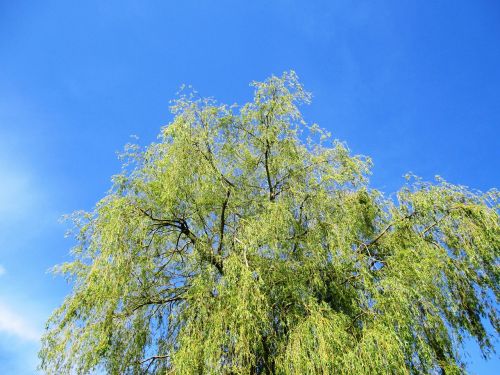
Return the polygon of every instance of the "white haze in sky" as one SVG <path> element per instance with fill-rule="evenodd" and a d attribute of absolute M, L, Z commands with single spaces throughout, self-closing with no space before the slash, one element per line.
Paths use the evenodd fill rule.
<path fill-rule="evenodd" d="M 10 336 L 23 341 L 28 341 L 37 342 L 40 338 L 40 332 L 32 326 L 32 325 L 27 319 L 23 317 L 23 314 L 17 311 L 13 311 L 11 307 L 0 301 L 0 333 Z"/>

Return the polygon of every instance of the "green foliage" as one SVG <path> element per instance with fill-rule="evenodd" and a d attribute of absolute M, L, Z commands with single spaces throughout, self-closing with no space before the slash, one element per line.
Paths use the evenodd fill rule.
<path fill-rule="evenodd" d="M 129 145 L 124 155 L 124 173 L 114 177 L 113 188 L 91 213 L 75 214 L 78 245 L 73 251 L 74 261 L 55 267 L 73 282 L 73 292 L 50 318 L 40 354 L 42 369 L 48 373 L 87 373 L 100 368 L 108 373 L 235 374 L 372 374 L 463 373 L 465 369 L 457 351 L 465 338 L 475 338 L 486 356 L 494 349 L 485 326 L 488 320 L 498 332 L 499 267 L 500 233 L 497 190 L 485 194 L 439 180 L 431 184 L 409 175 L 407 184 L 395 196 L 387 197 L 368 186 L 370 159 L 351 155 L 343 143 L 328 140 L 330 135 L 315 125 L 309 126 L 303 121 L 297 105 L 309 102 L 310 95 L 304 91 L 293 72 L 254 83 L 254 101 L 239 107 L 219 105 L 215 101 L 182 94 L 173 106 L 174 121 L 163 129 L 158 142 L 144 149 Z"/>

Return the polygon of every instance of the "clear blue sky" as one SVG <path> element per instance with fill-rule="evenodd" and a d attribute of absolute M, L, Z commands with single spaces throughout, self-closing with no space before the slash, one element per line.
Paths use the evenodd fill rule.
<path fill-rule="evenodd" d="M 248 83 L 293 68 L 314 96 L 313 104 L 304 109 L 306 119 L 330 130 L 335 137 L 346 141 L 354 152 L 369 155 L 375 161 L 373 185 L 389 193 L 401 186 L 403 173 L 411 171 L 429 180 L 437 173 L 450 181 L 483 190 L 500 186 L 500 2 L 496 0 L 402 1 L 337 1 L 165 1 L 1 1 L 0 7 L 0 374 L 31 374 L 36 363 L 37 339 L 47 316 L 70 289 L 63 280 L 45 273 L 50 266 L 67 259 L 71 241 L 63 239 L 64 229 L 57 218 L 76 209 L 91 209 L 110 187 L 110 176 L 120 170 L 115 154 L 136 133 L 144 144 L 154 141 L 160 127 L 170 121 L 168 103 L 182 83 L 192 84 L 202 95 L 213 96 L 225 102 L 244 102 L 252 97 Z M 480 359 L 476 346 L 467 344 L 471 372 L 492 375 L 500 366 L 498 357 L 486 362 Z"/>

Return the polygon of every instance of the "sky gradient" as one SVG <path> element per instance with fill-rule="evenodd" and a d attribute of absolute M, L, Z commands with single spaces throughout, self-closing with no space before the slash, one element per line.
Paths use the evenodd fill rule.
<path fill-rule="evenodd" d="M 410 171 L 428 180 L 439 174 L 451 182 L 485 190 L 500 186 L 500 2 L 494 0 L 422 2 L 417 0 L 313 1 L 91 1 L 80 2 L 66 1 L 0 1 L 0 374 L 33 374 L 37 361 L 38 340 L 50 312 L 60 304 L 70 288 L 63 279 L 46 273 L 51 266 L 69 259 L 68 252 L 73 242 L 64 238 L 65 226 L 58 221 L 62 215 L 79 209 L 90 210 L 110 187 L 110 177 L 121 170 L 115 154 L 136 134 L 143 145 L 154 141 L 161 127 L 173 119 L 167 107 L 182 83 L 193 85 L 202 96 L 212 96 L 225 103 L 243 103 L 253 96 L 249 83 L 293 68 L 307 89 L 313 93 L 313 103 L 303 109 L 305 119 L 328 129 L 334 137 L 347 142 L 353 152 L 370 156 L 374 162 L 372 185 L 389 194 L 403 184 L 402 175 Z M 471 373 L 492 374 L 500 367 L 498 355 L 486 362 L 480 358 L 476 345 L 467 344 Z"/>

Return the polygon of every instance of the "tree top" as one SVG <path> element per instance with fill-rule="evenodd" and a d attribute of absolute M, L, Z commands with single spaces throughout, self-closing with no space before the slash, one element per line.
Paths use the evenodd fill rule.
<path fill-rule="evenodd" d="M 411 175 L 399 192 L 389 198 L 369 185 L 370 158 L 351 154 L 347 146 L 316 125 L 307 124 L 300 113 L 300 104 L 310 103 L 311 95 L 304 89 L 293 71 L 272 77 L 262 82 L 253 82 L 254 100 L 241 106 L 221 104 L 184 90 L 172 104 L 173 121 L 162 129 L 158 141 L 145 148 L 129 144 L 123 154 L 123 172 L 113 177 L 113 187 L 91 212 L 73 214 L 77 244 L 72 252 L 73 260 L 54 268 L 72 281 L 73 291 L 49 319 L 40 354 L 42 369 L 49 373 L 90 372 L 99 368 L 110 373 L 229 374 L 373 374 L 462 373 L 466 371 L 459 353 L 463 339 L 473 337 L 487 357 L 493 350 L 491 324 L 498 334 L 498 318 L 500 233 L 497 190 L 482 193 L 438 179 L 431 184 Z"/>

